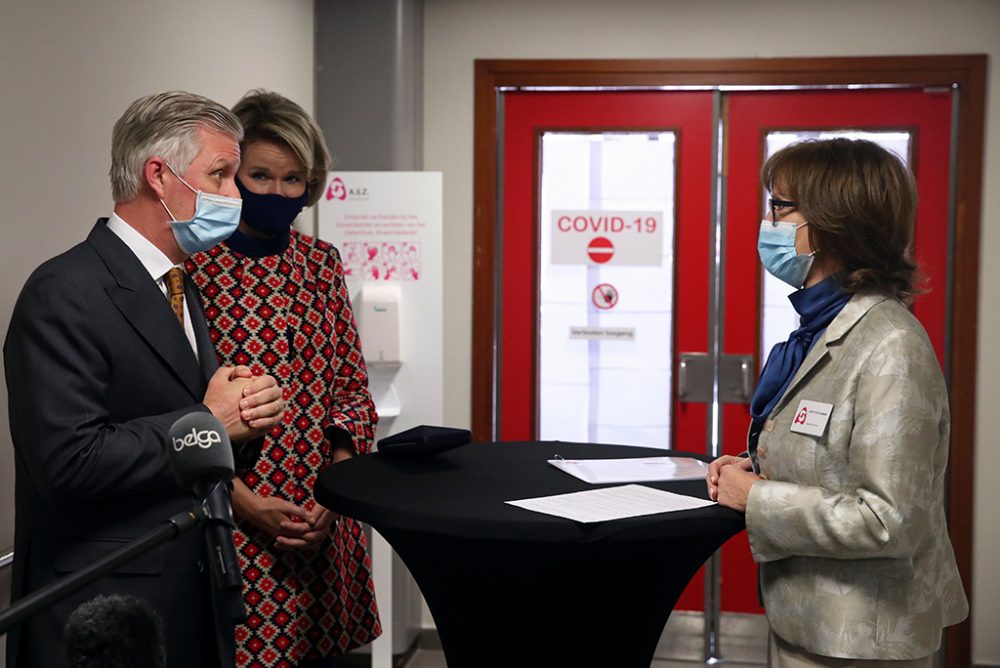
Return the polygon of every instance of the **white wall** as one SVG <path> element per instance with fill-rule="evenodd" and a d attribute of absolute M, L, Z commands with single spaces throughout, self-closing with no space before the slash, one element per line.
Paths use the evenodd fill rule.
<path fill-rule="evenodd" d="M 987 53 L 991 55 L 990 100 L 1000 88 L 997 60 L 1000 56 L 1000 3 L 993 0 L 844 0 L 825 2 L 794 0 L 705 0 L 695 1 L 674 0 L 425 0 L 425 102 L 424 169 L 443 171 L 445 186 L 445 350 L 450 351 L 445 370 L 445 422 L 456 426 L 470 423 L 471 294 L 473 217 L 473 61 L 477 58 L 668 58 L 767 57 Z M 1000 256 L 1000 138 L 995 130 L 1000 120 L 1000 106 L 988 107 L 981 266 L 980 351 L 977 415 L 977 439 L 973 649 L 976 662 L 1000 662 L 1000 561 L 994 557 L 1000 550 L 992 491 L 1000 486 L 1000 449 L 995 447 L 994 435 L 1000 432 L 1000 419 L 991 382 L 1000 376 L 1000 354 L 985 345 L 1000 338 L 1000 262 L 990 260 Z"/>
<path fill-rule="evenodd" d="M 313 4 L 307 0 L 172 0 L 165 2 L 146 0 L 0 0 L 0 203 L 0 331 L 5 333 L 16 296 L 30 271 L 43 260 L 82 240 L 98 217 L 107 215 L 112 208 L 107 173 L 110 166 L 111 126 L 133 99 L 159 90 L 182 89 L 202 94 L 230 106 L 250 88 L 265 87 L 285 94 L 309 109 L 313 107 Z M 0 551 L 13 544 L 13 458 L 7 424 L 7 391 L 0 389 L 0 538 Z M 7 605 L 9 570 L 0 580 L 0 610 Z"/>

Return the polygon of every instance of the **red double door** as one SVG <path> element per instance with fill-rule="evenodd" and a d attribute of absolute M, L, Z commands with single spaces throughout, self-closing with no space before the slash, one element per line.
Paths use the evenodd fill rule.
<path fill-rule="evenodd" d="M 626 442 L 703 453 L 744 451 L 749 412 L 747 402 L 701 398 L 685 390 L 681 362 L 686 356 L 713 353 L 750 360 L 753 383 L 761 365 L 765 311 L 764 278 L 756 254 L 756 239 L 766 196 L 759 183 L 760 168 L 769 151 L 784 141 L 850 129 L 884 137 L 901 145 L 917 178 L 919 194 L 914 250 L 931 288 L 913 306 L 929 334 L 941 361 L 945 359 L 948 306 L 949 191 L 952 101 L 951 92 L 917 89 L 819 91 L 612 91 L 508 92 L 503 95 L 502 134 L 502 247 L 497 394 L 498 435 L 501 441 L 559 437 L 579 441 L 578 433 L 560 435 L 559 420 L 546 418 L 555 390 L 545 388 L 547 356 L 556 355 L 540 343 L 544 308 L 548 308 L 543 283 L 555 256 L 545 228 L 559 233 L 552 212 L 546 208 L 544 179 L 558 179 L 557 188 L 573 190 L 572 179 L 594 179 L 594 170 L 581 169 L 568 157 L 561 173 L 543 153 L 544 138 L 560 135 L 671 137 L 672 164 L 664 188 L 671 205 L 663 205 L 664 259 L 652 290 L 668 298 L 669 330 L 657 330 L 658 354 L 669 360 L 666 390 L 654 396 L 667 424 L 660 432 L 622 427 Z M 754 569 L 745 537 L 739 536 L 722 548 L 721 605 L 724 612 L 759 612 Z M 557 289 L 591 297 L 589 306 L 605 318 L 641 288 L 649 300 L 649 281 L 624 278 L 611 294 L 600 270 L 611 270 L 599 254 L 581 261 L 585 266 L 569 286 L 557 282 Z M 704 585 L 699 575 L 681 598 L 679 609 L 702 610 Z M 629 327 L 629 314 L 621 313 L 614 328 L 587 331 L 625 331 L 639 340 L 646 320 Z M 606 223 L 580 224 L 583 233 L 608 238 Z M 618 384 L 617 397 L 634 389 L 637 404 L 651 400 L 642 388 Z M 612 208 L 647 212 L 660 204 L 621 202 Z M 578 406 L 580 412 L 600 412 L 600 401 Z M 650 355 L 648 336 L 643 346 L 633 346 L 634 355 Z M 644 444 L 641 433 L 663 435 Z M 588 208 L 610 208 L 605 200 Z M 616 345 L 603 339 L 591 346 Z M 717 386 L 723 381 L 714 376 L 708 382 Z"/>

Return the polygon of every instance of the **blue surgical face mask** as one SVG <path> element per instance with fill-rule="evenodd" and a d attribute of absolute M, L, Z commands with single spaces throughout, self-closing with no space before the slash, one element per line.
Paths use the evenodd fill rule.
<path fill-rule="evenodd" d="M 803 223 L 799 225 L 789 222 L 773 223 L 765 218 L 761 224 L 758 241 L 758 253 L 763 266 L 772 275 L 797 289 L 802 287 L 813 262 L 815 252 L 807 254 L 798 254 L 795 248 L 796 230 L 809 223 Z"/>
<path fill-rule="evenodd" d="M 288 197 L 278 194 L 257 194 L 246 188 L 237 175 L 236 183 L 242 197 L 242 220 L 250 227 L 271 238 L 287 233 L 296 217 L 305 205 L 308 198 L 308 188 L 301 196 L 294 198 Z"/>
<path fill-rule="evenodd" d="M 163 201 L 159 200 L 172 220 L 171 225 L 176 241 L 182 250 L 189 255 L 201 251 L 206 251 L 228 238 L 237 229 L 240 219 L 242 201 L 237 198 L 203 192 L 192 187 L 168 164 L 167 166 L 181 182 L 196 194 L 196 205 L 193 217 L 187 221 L 178 221 Z"/>

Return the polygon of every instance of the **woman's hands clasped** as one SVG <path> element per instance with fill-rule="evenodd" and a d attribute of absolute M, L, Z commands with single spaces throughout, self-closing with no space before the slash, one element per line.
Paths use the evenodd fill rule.
<path fill-rule="evenodd" d="M 706 477 L 709 497 L 723 506 L 731 508 L 740 512 L 745 512 L 750 488 L 760 477 L 752 472 L 752 463 L 749 457 L 740 457 L 728 455 L 723 455 L 709 464 L 709 471 Z"/>
<path fill-rule="evenodd" d="M 234 511 L 238 516 L 273 538 L 275 547 L 282 549 L 318 549 L 329 535 L 331 526 L 339 519 L 339 515 L 317 503 L 309 510 L 281 498 L 260 496 L 254 493 L 239 479 L 234 479 L 233 502 Z"/>

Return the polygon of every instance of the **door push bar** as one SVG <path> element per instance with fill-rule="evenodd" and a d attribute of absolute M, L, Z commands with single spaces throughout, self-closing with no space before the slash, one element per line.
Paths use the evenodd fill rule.
<path fill-rule="evenodd" d="M 679 360 L 678 381 L 678 395 L 682 402 L 711 402 L 713 398 L 713 371 L 711 358 L 705 353 L 682 353 Z M 719 400 L 725 403 L 749 403 L 753 393 L 754 357 L 750 355 L 722 355 L 720 359 L 719 380 Z"/>

